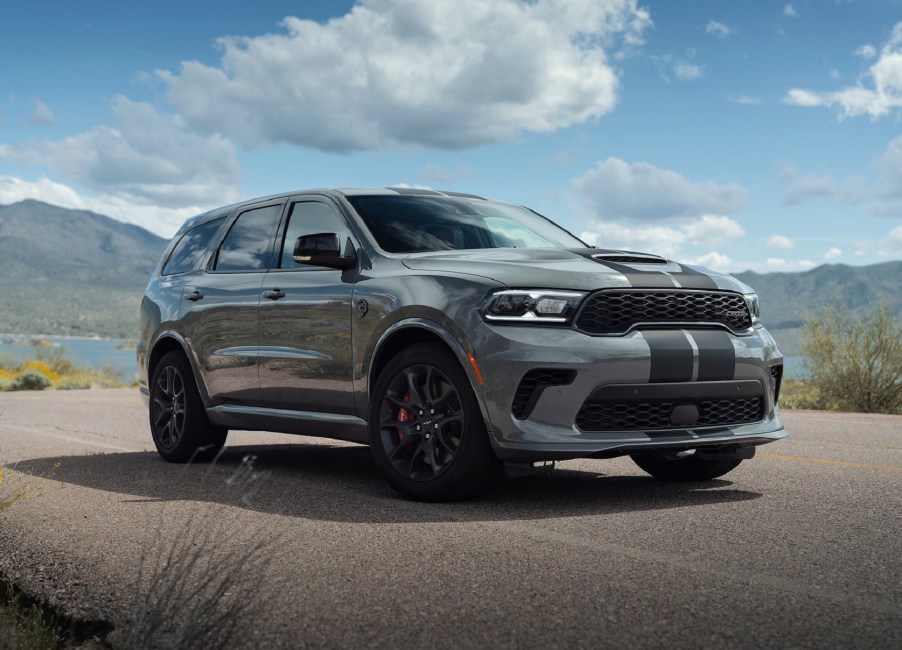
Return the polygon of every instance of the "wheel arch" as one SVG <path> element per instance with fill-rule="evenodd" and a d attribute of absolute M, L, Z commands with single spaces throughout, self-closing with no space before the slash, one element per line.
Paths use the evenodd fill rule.
<path fill-rule="evenodd" d="M 189 351 L 189 346 L 182 336 L 176 332 L 168 331 L 160 334 L 154 343 L 147 357 L 147 380 L 149 385 L 152 379 L 155 369 L 161 358 L 170 352 L 179 352 L 185 357 L 191 369 L 194 380 L 205 406 L 210 404 L 209 397 L 204 384 L 200 378 L 193 355 Z"/>
<path fill-rule="evenodd" d="M 439 345 L 450 352 L 457 360 L 464 371 L 479 405 L 487 431 L 491 433 L 491 423 L 485 403 L 484 391 L 482 377 L 477 375 L 466 349 L 449 331 L 436 322 L 423 319 L 411 319 L 393 324 L 380 337 L 375 346 L 367 376 L 367 384 L 365 392 L 366 400 L 364 407 L 368 411 L 372 388 L 375 384 L 379 374 L 391 358 L 403 349 L 419 344 L 428 343 Z"/>

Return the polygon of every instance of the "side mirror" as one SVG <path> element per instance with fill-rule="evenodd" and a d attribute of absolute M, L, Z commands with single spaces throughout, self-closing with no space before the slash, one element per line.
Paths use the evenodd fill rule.
<path fill-rule="evenodd" d="M 347 269 L 355 267 L 358 259 L 352 249 L 349 254 L 342 255 L 340 237 L 334 233 L 318 233 L 299 237 L 296 241 L 293 253 L 293 260 L 298 263 L 340 269 Z"/>

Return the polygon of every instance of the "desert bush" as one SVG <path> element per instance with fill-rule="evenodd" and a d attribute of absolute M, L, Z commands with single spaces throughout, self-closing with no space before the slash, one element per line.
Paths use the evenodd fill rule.
<path fill-rule="evenodd" d="M 33 353 L 36 360 L 44 364 L 53 372 L 61 376 L 75 373 L 79 370 L 71 359 L 67 358 L 65 347 L 61 346 L 50 346 L 32 342 L 33 348 Z"/>
<path fill-rule="evenodd" d="M 780 406 L 784 408 L 793 409 L 826 410 L 838 410 L 837 405 L 826 400 L 816 385 L 809 381 L 800 381 L 783 379 L 780 394 Z"/>
<path fill-rule="evenodd" d="M 53 385 L 52 381 L 46 376 L 40 372 L 29 370 L 18 375 L 12 384 L 12 390 L 43 390 Z"/>
<path fill-rule="evenodd" d="M 30 360 L 25 362 L 22 368 L 24 372 L 36 372 L 41 374 L 48 378 L 52 382 L 53 382 L 59 379 L 59 373 L 54 370 L 46 363 L 42 361 Z"/>
<path fill-rule="evenodd" d="M 14 381 L 10 379 L 4 377 L 0 377 L 0 391 L 9 391 L 13 390 L 13 385 Z"/>
<path fill-rule="evenodd" d="M 902 413 L 902 324 L 893 315 L 887 304 L 881 304 L 862 318 L 851 317 L 846 311 L 836 308 L 827 309 L 817 316 L 807 316 L 803 331 L 802 344 L 811 385 L 816 389 L 824 403 L 833 405 L 842 410 L 882 413 Z"/>

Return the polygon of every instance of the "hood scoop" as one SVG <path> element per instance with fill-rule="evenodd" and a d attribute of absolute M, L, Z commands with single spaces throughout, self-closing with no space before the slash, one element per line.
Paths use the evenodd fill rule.
<path fill-rule="evenodd" d="M 626 252 L 618 252 L 614 253 L 603 253 L 590 255 L 597 261 L 602 263 L 606 262 L 622 264 L 667 264 L 667 259 L 658 256 Z"/>

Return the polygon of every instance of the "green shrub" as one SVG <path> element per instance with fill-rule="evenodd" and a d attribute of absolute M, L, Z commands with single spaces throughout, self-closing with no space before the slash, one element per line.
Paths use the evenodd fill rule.
<path fill-rule="evenodd" d="M 0 391 L 9 391 L 13 390 L 14 381 L 4 377 L 0 377 Z"/>
<path fill-rule="evenodd" d="M 837 405 L 829 402 L 825 399 L 816 385 L 809 381 L 784 380 L 782 384 L 779 402 L 781 407 L 791 409 L 826 410 L 837 410 Z"/>
<path fill-rule="evenodd" d="M 12 382 L 12 390 L 43 390 L 52 386 L 52 382 L 42 373 L 35 371 L 29 371 L 21 374 Z"/>
<path fill-rule="evenodd" d="M 817 391 L 824 404 L 833 405 L 842 410 L 883 413 L 902 413 L 902 324 L 893 315 L 887 304 L 881 304 L 863 318 L 853 318 L 845 311 L 835 308 L 827 309 L 817 317 L 807 317 L 803 330 L 803 348 L 811 384 Z"/>

